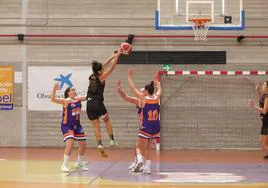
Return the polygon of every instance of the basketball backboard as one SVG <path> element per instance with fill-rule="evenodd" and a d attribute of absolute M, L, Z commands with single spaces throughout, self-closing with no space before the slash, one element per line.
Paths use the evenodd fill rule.
<path fill-rule="evenodd" d="M 243 0 L 158 0 L 157 9 L 155 13 L 155 30 L 192 30 L 192 24 L 189 20 L 196 18 L 204 18 L 211 19 L 209 30 L 245 30 L 245 12 L 243 9 Z"/>

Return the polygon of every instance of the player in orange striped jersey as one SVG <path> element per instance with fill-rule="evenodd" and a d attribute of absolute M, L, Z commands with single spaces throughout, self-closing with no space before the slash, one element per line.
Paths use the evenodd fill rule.
<path fill-rule="evenodd" d="M 72 150 L 74 142 L 75 141 L 77 141 L 79 145 L 78 156 L 77 162 L 75 163 L 75 167 L 84 170 L 89 170 L 83 162 L 86 146 L 86 137 L 82 126 L 80 123 L 80 113 L 82 105 L 81 106 L 81 101 L 86 101 L 86 96 L 77 97 L 76 90 L 72 87 L 68 87 L 65 91 L 64 95 L 64 99 L 60 98 L 56 98 L 56 92 L 58 89 L 58 84 L 55 84 L 53 90 L 51 94 L 51 100 L 53 103 L 60 104 L 62 105 L 63 109 L 61 128 L 64 139 L 66 146 L 64 153 L 64 159 L 63 163 L 61 167 L 62 172 L 69 172 L 68 163 Z"/>
<path fill-rule="evenodd" d="M 150 82 L 151 83 L 145 86 L 145 92 L 143 93 L 138 90 L 132 80 L 133 73 L 133 69 L 129 69 L 128 74 L 128 81 L 131 89 L 135 96 L 140 99 L 141 103 L 142 112 L 141 113 L 142 118 L 141 123 L 142 126 L 139 133 L 139 138 L 137 144 L 137 151 L 136 149 L 137 157 L 137 162 L 133 172 L 140 172 L 144 164 L 144 156 L 147 151 L 147 156 L 145 166 L 143 172 L 149 174 L 151 173 L 151 167 L 152 149 L 152 145 L 153 139 L 160 137 L 160 121 L 159 117 L 160 109 L 160 104 L 161 88 L 160 83 L 156 76 L 154 81 Z"/>

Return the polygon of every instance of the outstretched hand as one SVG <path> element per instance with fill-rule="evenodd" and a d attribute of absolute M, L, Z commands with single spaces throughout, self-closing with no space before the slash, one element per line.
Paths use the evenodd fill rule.
<path fill-rule="evenodd" d="M 128 69 L 128 76 L 131 77 L 133 76 L 134 69 L 133 68 L 129 68 L 131 69 Z"/>
<path fill-rule="evenodd" d="M 56 92 L 59 88 L 59 84 L 57 83 L 55 83 L 53 88 Z"/>
<path fill-rule="evenodd" d="M 255 107 L 256 105 L 256 103 L 251 99 L 248 100 L 248 105 L 251 107 Z"/>

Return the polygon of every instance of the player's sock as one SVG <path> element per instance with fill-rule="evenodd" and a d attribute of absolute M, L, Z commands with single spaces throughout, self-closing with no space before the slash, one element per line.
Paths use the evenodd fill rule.
<path fill-rule="evenodd" d="M 143 172 L 145 174 L 151 174 L 151 160 L 146 160 L 145 166 Z"/>
<path fill-rule="evenodd" d="M 68 163 L 68 161 L 70 157 L 69 155 L 64 155 L 63 163 L 61 167 L 61 171 L 64 172 L 69 172 Z"/>
<path fill-rule="evenodd" d="M 137 154 L 137 162 L 143 162 L 143 156 L 141 154 Z"/>
<path fill-rule="evenodd" d="M 136 155 L 133 161 L 136 163 L 137 161 L 137 157 Z"/>
<path fill-rule="evenodd" d="M 66 165 L 67 167 L 68 161 L 70 157 L 69 155 L 64 155 L 63 165 Z"/>
<path fill-rule="evenodd" d="M 112 139 L 114 142 L 114 135 L 112 133 L 111 135 L 109 135 L 111 141 Z"/>
<path fill-rule="evenodd" d="M 78 155 L 77 162 L 83 162 L 84 156 L 85 155 Z"/>
<path fill-rule="evenodd" d="M 97 144 L 98 146 L 102 146 L 102 144 L 101 140 L 97 140 Z"/>
<path fill-rule="evenodd" d="M 146 160 L 145 165 L 145 167 L 151 167 L 151 160 Z"/>

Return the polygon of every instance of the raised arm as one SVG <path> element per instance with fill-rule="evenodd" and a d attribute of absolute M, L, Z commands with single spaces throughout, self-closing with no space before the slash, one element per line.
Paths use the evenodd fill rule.
<path fill-rule="evenodd" d="M 87 96 L 79 96 L 76 98 L 80 101 L 86 101 L 87 100 Z"/>
<path fill-rule="evenodd" d="M 156 98 L 159 98 L 161 97 L 162 89 L 161 91 L 161 86 L 158 76 L 158 72 L 156 72 L 154 77 L 154 81 L 156 89 L 156 93 L 154 94 L 158 97 Z"/>
<path fill-rule="evenodd" d="M 135 96 L 141 99 L 145 98 L 144 97 L 144 94 L 137 89 L 132 79 L 133 74 L 133 70 L 132 68 L 128 70 L 128 82 L 131 89 Z"/>
<path fill-rule="evenodd" d="M 255 86 L 257 100 L 260 98 L 261 94 L 260 89 L 260 85 L 258 84 L 257 83 L 256 88 Z"/>
<path fill-rule="evenodd" d="M 121 54 L 121 49 L 118 49 L 117 53 L 115 55 L 111 65 L 110 66 L 107 70 L 105 70 L 103 74 L 99 77 L 101 81 L 103 81 L 109 77 L 113 71 L 118 62 L 119 58 L 119 57 Z"/>
<path fill-rule="evenodd" d="M 122 81 L 118 80 L 116 82 L 116 88 L 119 94 L 124 100 L 137 106 L 140 106 L 140 101 L 139 99 L 135 97 L 131 97 L 127 95 L 123 89 L 121 87 L 121 82 Z"/>
<path fill-rule="evenodd" d="M 56 98 L 56 91 L 57 91 L 59 87 L 57 83 L 56 83 L 53 88 L 51 95 L 51 99 L 50 97 L 51 102 L 58 104 L 66 105 L 65 104 L 65 100 L 64 99 Z"/>
<path fill-rule="evenodd" d="M 115 57 L 117 55 L 115 54 L 114 54 L 108 58 L 103 64 L 102 67 L 103 65 L 103 69 L 109 68 L 108 67 L 109 65 Z"/>
<path fill-rule="evenodd" d="M 160 98 L 161 96 L 162 90 L 161 89 L 161 85 L 159 81 L 157 82 L 156 83 L 156 87 L 157 91 L 155 95 L 158 97 L 156 98 Z"/>

